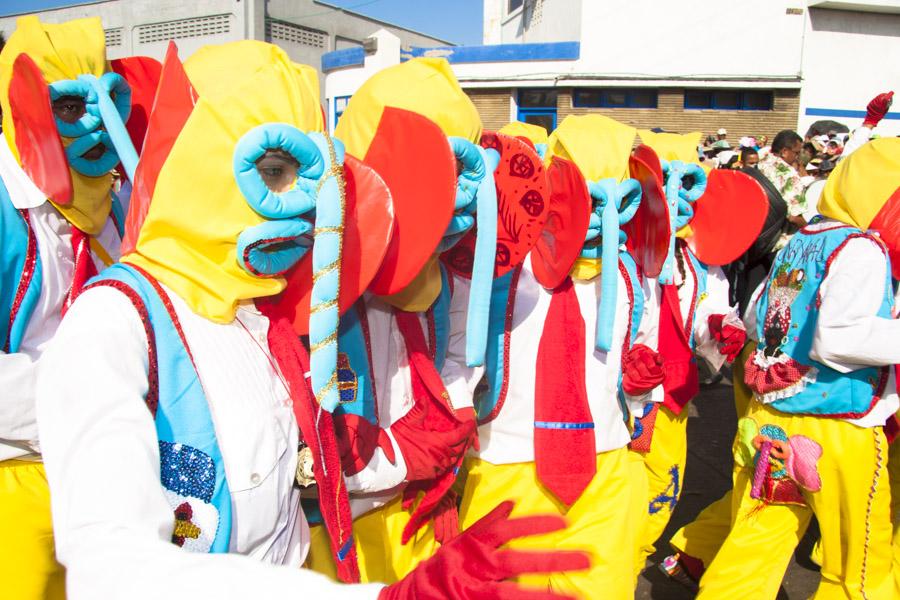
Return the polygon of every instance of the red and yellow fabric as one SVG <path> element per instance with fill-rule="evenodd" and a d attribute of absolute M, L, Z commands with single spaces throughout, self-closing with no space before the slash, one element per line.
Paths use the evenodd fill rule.
<path fill-rule="evenodd" d="M 547 130 L 541 126 L 520 121 L 513 121 L 502 127 L 497 133 L 528 139 L 534 144 L 547 144 L 549 137 Z"/>
<path fill-rule="evenodd" d="M 15 29 L 0 54 L 0 104 L 3 116 L 2 129 L 14 155 L 21 164 L 22 149 L 16 146 L 16 133 L 9 93 L 15 61 L 20 54 L 26 54 L 34 61 L 47 84 L 63 80 L 75 80 L 80 75 L 91 75 L 99 77 L 110 70 L 106 61 L 104 32 L 100 18 L 79 19 L 60 24 L 42 24 L 36 15 L 18 18 Z M 69 167 L 72 186 L 72 202 L 64 205 L 51 201 L 68 221 L 86 233 L 93 236 L 101 232 L 107 221 L 111 207 L 112 173 L 107 173 L 96 178 L 84 175 Z M 63 137 L 61 142 L 67 147 L 75 139 Z"/>
<path fill-rule="evenodd" d="M 754 472 L 753 464 L 735 467 L 731 517 L 731 532 L 700 581 L 699 599 L 735 598 L 741 599 L 774 598 L 795 548 L 802 537 L 813 514 L 817 517 L 822 535 L 822 560 L 821 579 L 814 600 L 894 598 L 892 531 L 885 525 L 891 521 L 890 484 L 888 474 L 888 445 L 881 428 L 860 428 L 843 420 L 784 414 L 752 400 L 746 414 L 758 424 L 779 427 L 790 437 L 803 435 L 825 448 L 816 469 L 821 479 L 821 489 L 816 492 L 802 491 L 807 506 L 792 504 L 764 504 L 750 497 Z"/>
<path fill-rule="evenodd" d="M 65 570 L 55 559 L 54 542 L 50 506 L 50 492 L 42 463 L 22 460 L 7 460 L 0 463 L 0 539 L 0 580 L 4 597 L 19 600 L 61 600 L 65 598 Z"/>
<path fill-rule="evenodd" d="M 401 544 L 402 533 L 410 518 L 410 512 L 402 508 L 402 498 L 399 496 L 386 505 L 371 511 L 355 519 L 353 523 L 354 538 L 362 583 L 395 583 L 404 577 L 420 563 L 433 555 L 439 546 L 434 537 L 434 528 L 431 522 L 414 534 L 407 544 Z M 324 526 L 318 525 L 310 528 L 310 548 L 306 566 L 337 581 L 337 573 Z"/>
<path fill-rule="evenodd" d="M 538 479 L 534 462 L 496 465 L 477 459 L 467 460 L 467 480 L 460 510 L 461 524 L 465 529 L 487 513 L 501 500 L 512 499 L 516 501 L 513 516 L 559 514 L 566 518 L 569 526 L 565 530 L 512 542 L 510 547 L 525 550 L 552 547 L 559 549 L 575 549 L 590 552 L 593 565 L 589 571 L 521 577 L 520 581 L 528 586 L 576 596 L 587 600 L 600 599 L 632 599 L 634 595 L 634 581 L 622 575 L 633 570 L 633 556 L 621 550 L 633 542 L 642 517 L 636 509 L 642 502 L 640 473 L 631 468 L 627 450 L 622 448 L 597 455 L 596 476 L 573 505 L 567 507 L 544 488 Z"/>

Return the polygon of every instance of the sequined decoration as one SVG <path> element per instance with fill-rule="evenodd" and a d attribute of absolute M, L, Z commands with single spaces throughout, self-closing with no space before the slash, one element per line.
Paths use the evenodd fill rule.
<path fill-rule="evenodd" d="M 197 498 L 207 503 L 211 503 L 216 481 L 216 469 L 211 457 L 199 450 L 188 445 L 159 441 L 161 474 L 161 482 L 165 488 L 181 496 Z"/>

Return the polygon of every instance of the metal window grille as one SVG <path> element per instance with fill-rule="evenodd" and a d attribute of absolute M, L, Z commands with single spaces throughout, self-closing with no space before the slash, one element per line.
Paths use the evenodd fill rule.
<path fill-rule="evenodd" d="M 104 31 L 105 37 L 105 43 L 107 47 L 118 46 L 122 44 L 123 29 L 121 28 L 117 28 L 109 29 Z"/>
<path fill-rule="evenodd" d="M 154 24 L 142 25 L 137 28 L 139 43 L 143 44 L 177 39 L 210 36 L 229 33 L 231 26 L 230 15 L 225 14 L 195 18 L 185 19 Z"/>
<path fill-rule="evenodd" d="M 266 39 L 269 41 L 284 41 L 291 42 L 306 46 L 325 49 L 328 41 L 328 34 L 323 31 L 317 30 L 294 24 L 279 21 L 267 20 L 266 25 Z"/>

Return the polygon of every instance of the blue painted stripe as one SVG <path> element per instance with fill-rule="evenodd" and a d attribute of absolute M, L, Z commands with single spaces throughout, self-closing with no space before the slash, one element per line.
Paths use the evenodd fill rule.
<path fill-rule="evenodd" d="M 852 110 L 821 108 L 807 108 L 804 113 L 808 116 L 839 117 L 852 118 L 866 118 L 866 111 L 862 110 Z M 896 120 L 900 120 L 900 112 L 892 112 L 885 115 L 884 119 Z"/>
<path fill-rule="evenodd" d="M 365 50 L 361 47 L 352 47 L 326 53 L 321 56 L 321 65 L 322 71 L 329 71 L 350 66 L 360 66 L 364 64 L 365 56 Z"/>
<path fill-rule="evenodd" d="M 553 42 L 545 43 L 502 44 L 475 46 L 413 47 L 408 51 L 401 52 L 401 60 L 425 56 L 446 58 L 450 63 L 470 63 L 565 60 L 577 60 L 580 56 L 580 42 Z"/>
<path fill-rule="evenodd" d="M 577 430 L 594 429 L 595 426 L 593 422 L 584 422 L 578 423 L 562 422 L 535 421 L 534 426 L 540 429 L 556 429 Z"/>
<path fill-rule="evenodd" d="M 346 558 L 354 544 L 353 537 L 350 537 L 344 545 L 340 549 L 338 552 L 337 557 L 341 562 Z"/>

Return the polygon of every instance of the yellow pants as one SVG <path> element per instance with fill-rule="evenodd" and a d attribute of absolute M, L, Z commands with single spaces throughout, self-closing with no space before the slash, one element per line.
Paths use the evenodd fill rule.
<path fill-rule="evenodd" d="M 65 570 L 55 561 L 54 541 L 52 531 L 49 488 L 42 463 L 17 460 L 0 461 L 0 597 L 12 600 L 56 600 L 65 598 Z"/>
<path fill-rule="evenodd" d="M 892 555 L 892 533 L 889 525 L 891 504 L 887 467 L 888 447 L 881 428 L 861 428 L 840 420 L 781 413 L 754 401 L 746 413 L 760 425 L 768 424 L 780 427 L 790 436 L 804 435 L 818 443 L 824 451 L 816 467 L 821 479 L 821 490 L 815 493 L 803 491 L 808 506 L 764 505 L 750 497 L 753 464 L 735 468 L 731 531 L 701 579 L 698 599 L 718 599 L 722 598 L 763 600 L 775 597 L 792 554 L 814 512 L 821 528 L 822 559 L 821 578 L 814 600 L 851 599 L 881 600 L 893 598 Z"/>
<path fill-rule="evenodd" d="M 467 460 L 468 474 L 461 509 L 463 527 L 469 527 L 501 502 L 510 499 L 516 502 L 512 517 L 543 514 L 558 514 L 566 517 L 569 526 L 564 531 L 512 541 L 510 547 L 523 549 L 571 549 L 587 551 L 592 554 L 592 567 L 589 571 L 524 576 L 520 579 L 523 584 L 589 599 L 632 599 L 634 595 L 633 581 L 622 575 L 633 572 L 633 554 L 622 550 L 634 547 L 636 534 L 642 516 L 639 507 L 645 495 L 645 484 L 641 470 L 631 468 L 627 449 L 622 448 L 597 455 L 597 473 L 580 498 L 570 508 L 563 505 L 538 482 L 534 463 L 496 465 L 477 459 Z"/>
<path fill-rule="evenodd" d="M 730 489 L 723 497 L 705 508 L 693 522 L 678 530 L 671 538 L 670 545 L 678 551 L 701 560 L 706 567 L 710 564 L 727 536 L 731 526 L 732 493 Z M 733 384 L 735 407 L 738 420 L 745 416 L 753 394 L 744 382 L 744 364 L 756 347 L 754 342 L 746 344 L 739 356 L 733 363 Z"/>
<path fill-rule="evenodd" d="M 402 508 L 402 499 L 399 497 L 382 507 L 371 511 L 353 520 L 353 531 L 362 583 L 378 582 L 390 584 L 400 580 L 422 561 L 432 556 L 439 546 L 434 538 L 433 527 L 431 523 L 424 527 L 405 545 L 401 544 L 402 532 L 411 514 Z M 337 580 L 336 569 L 330 547 L 329 537 L 323 525 L 311 526 L 311 542 L 306 567 Z"/>
<path fill-rule="evenodd" d="M 647 476 L 648 484 L 648 492 L 642 505 L 646 515 L 644 528 L 637 540 L 637 553 L 635 567 L 639 573 L 643 568 L 647 557 L 655 551 L 655 543 L 665 530 L 681 492 L 687 455 L 687 426 L 688 412 L 687 407 L 677 416 L 666 407 L 660 406 L 656 418 L 650 451 L 646 453 L 631 452 L 642 459 Z"/>

